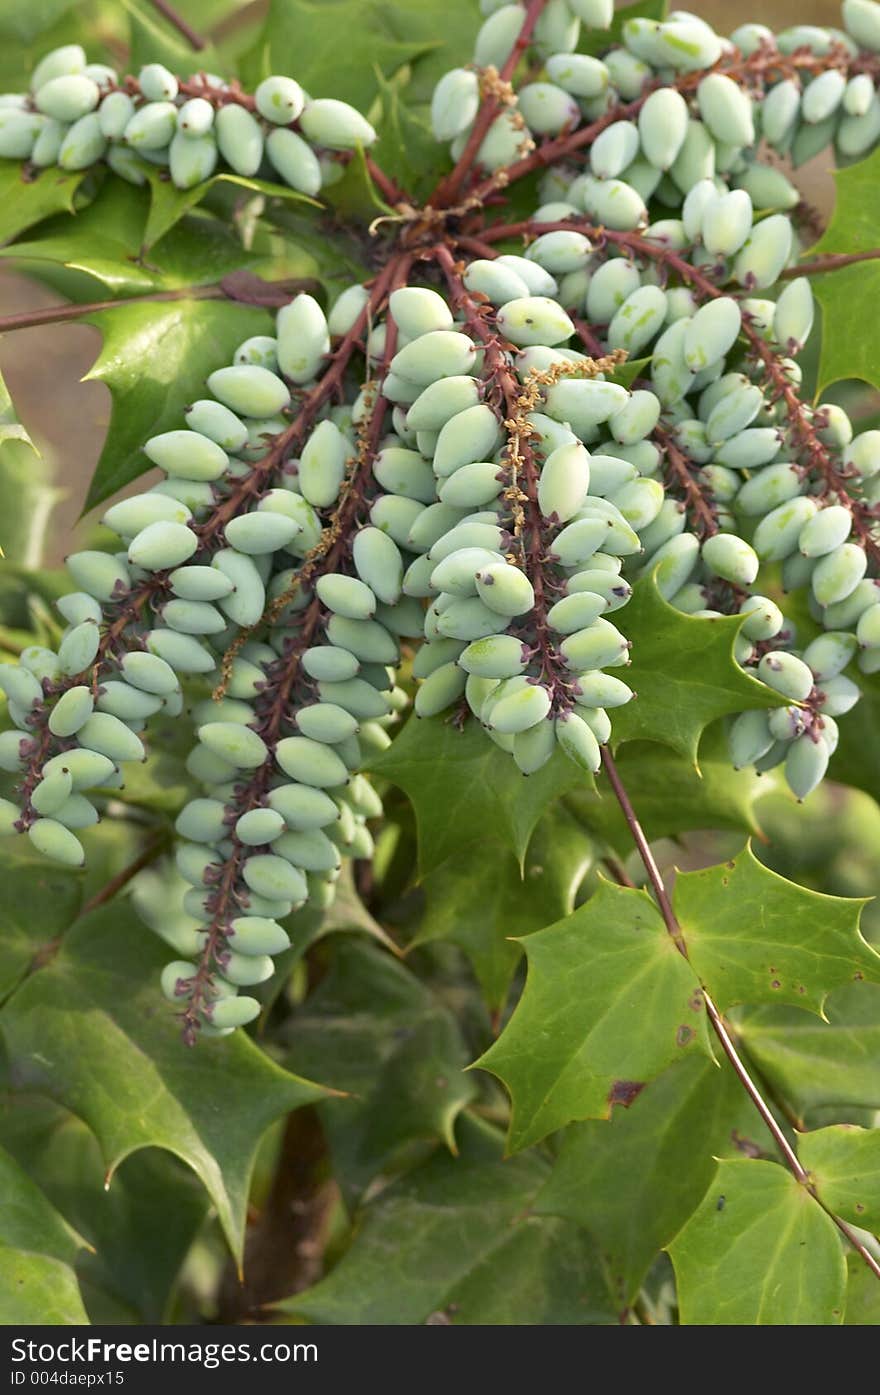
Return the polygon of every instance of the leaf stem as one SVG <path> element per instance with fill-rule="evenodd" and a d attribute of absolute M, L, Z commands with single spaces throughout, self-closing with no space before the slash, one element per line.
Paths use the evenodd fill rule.
<path fill-rule="evenodd" d="M 153 6 L 187 41 L 194 50 L 199 51 L 206 47 L 206 42 L 172 6 L 165 0 L 149 0 Z"/>
<path fill-rule="evenodd" d="M 787 1166 L 797 1181 L 806 1188 L 861 1257 L 875 1276 L 880 1280 L 880 1265 L 847 1224 L 825 1206 L 812 1184 L 810 1175 L 804 1168 L 741 1057 L 719 1011 L 705 988 L 701 986 L 708 1018 L 719 1043 L 736 1075 L 773 1139 Z M 647 873 L 667 929 L 679 952 L 688 960 L 687 948 L 683 933 L 672 906 L 663 878 L 619 774 L 613 757 L 607 747 L 602 747 L 602 760 L 608 778 Z"/>
<path fill-rule="evenodd" d="M 164 829 L 147 843 L 138 856 L 111 879 L 82 906 L 77 918 L 81 918 L 114 899 L 119 892 L 141 871 L 152 863 L 164 852 L 171 842 L 170 830 Z"/>
<path fill-rule="evenodd" d="M 800 262 L 790 267 L 784 268 L 780 274 L 780 279 L 788 279 L 828 273 L 858 263 L 871 260 L 880 259 L 880 247 L 852 253 L 831 253 L 820 255 L 810 260 Z"/>
<path fill-rule="evenodd" d="M 87 303 L 52 306 L 21 312 L 0 318 L 0 334 L 12 331 L 56 323 L 74 321 L 90 315 L 132 304 L 150 302 L 163 303 L 192 300 L 231 300 L 243 303 L 276 306 L 286 303 L 290 293 L 306 290 L 313 291 L 318 283 L 312 278 L 290 278 L 272 281 L 263 281 L 254 275 L 253 296 L 257 295 L 257 284 L 264 287 L 270 298 L 248 298 L 244 289 L 237 289 L 236 282 L 230 278 L 224 278 L 219 282 Z"/>

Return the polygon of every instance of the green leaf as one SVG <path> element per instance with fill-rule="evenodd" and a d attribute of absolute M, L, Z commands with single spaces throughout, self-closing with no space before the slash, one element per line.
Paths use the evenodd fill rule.
<path fill-rule="evenodd" d="M 822 310 L 821 352 L 818 372 L 817 395 L 831 384 L 843 379 L 858 378 L 880 387 L 880 357 L 878 353 L 875 317 L 872 312 L 880 292 L 880 261 L 868 261 L 816 275 L 813 279 L 813 289 Z M 870 157 L 847 168 L 834 171 L 836 194 L 834 213 L 824 234 L 809 250 L 809 259 L 831 253 L 851 253 L 877 250 L 880 219 L 880 191 L 877 184 L 880 171 L 880 151 L 875 151 Z"/>
<path fill-rule="evenodd" d="M 26 430 L 19 422 L 5 382 L 0 377 L 0 496 L 3 500 L 2 521 L 0 525 L 0 551 L 6 563 L 17 562 L 31 569 L 39 567 L 42 559 L 46 530 L 54 503 L 60 496 L 60 492 L 52 487 L 50 470 L 36 449 Z"/>
<path fill-rule="evenodd" d="M 742 1159 L 722 1161 L 701 1205 L 669 1249 L 677 1277 L 680 1317 L 683 1325 L 836 1325 L 843 1322 L 847 1268 L 835 1224 L 803 1186 L 779 1165 L 770 1162 Z"/>
<path fill-rule="evenodd" d="M 531 1209 L 538 1214 L 555 1214 L 591 1231 L 600 1246 L 617 1306 L 623 1311 L 631 1304 L 657 1254 L 668 1245 L 700 1202 L 715 1173 L 718 1157 L 746 1151 L 751 1156 L 774 1147 L 730 1066 L 693 1057 L 674 1065 L 649 1084 L 628 1110 L 614 1110 L 609 1121 L 593 1121 L 571 1126 L 564 1134 L 552 1172 Z"/>
<path fill-rule="evenodd" d="M 517 857 L 490 838 L 461 851 L 426 876 L 422 884 L 427 903 L 412 948 L 434 940 L 450 940 L 459 945 L 470 959 L 490 1010 L 497 1011 L 502 1007 L 523 949 L 512 937 L 526 935 L 572 913 L 575 895 L 592 860 L 592 848 L 579 823 L 562 808 L 549 811 L 539 822 L 530 843 L 522 870 Z"/>
<path fill-rule="evenodd" d="M 418 827 L 420 876 L 426 876 L 449 858 L 479 843 L 489 829 L 522 861 L 539 817 L 556 799 L 589 778 L 559 751 L 544 768 L 527 779 L 521 775 L 509 754 L 500 750 L 472 720 L 460 728 L 443 718 L 420 719 L 410 718 L 390 748 L 372 760 L 369 769 L 404 790 L 414 806 Z"/>
<path fill-rule="evenodd" d="M 331 95 L 366 111 L 377 92 L 376 69 L 388 75 L 437 44 L 437 37 L 397 38 L 395 22 L 403 7 L 377 0 L 272 0 L 267 21 L 251 52 L 243 59 L 243 74 L 251 87 L 270 74 L 290 72 L 291 55 L 295 55 L 296 78 L 315 98 Z M 346 48 L 356 51 L 356 62 L 340 59 Z"/>
<path fill-rule="evenodd" d="M 88 1321 L 72 1266 L 85 1242 L 54 1208 L 36 1184 L 6 1151 L 0 1147 L 0 1187 L 4 1200 L 0 1221 L 0 1324 L 76 1324 Z"/>
<path fill-rule="evenodd" d="M 80 1120 L 46 1100 L 16 1096 L 13 1107 L 0 1118 L 0 1140 L 51 1201 L 89 1243 L 90 1251 L 79 1256 L 77 1269 L 92 1321 L 101 1321 L 101 1311 L 111 1304 L 123 1307 L 127 1320 L 154 1323 L 165 1321 L 172 1290 L 184 1259 L 206 1216 L 208 1198 L 192 1172 L 169 1154 L 147 1149 L 126 1159 L 105 1188 L 101 1151 L 93 1134 Z M 161 1213 L 174 1215 L 174 1225 L 156 1225 L 156 1217 Z"/>
<path fill-rule="evenodd" d="M 841 1124 L 820 1129 L 801 1135 L 798 1139 L 798 1154 L 803 1164 L 809 1171 L 820 1200 L 833 1213 L 863 1229 L 873 1232 L 880 1231 L 880 1131 Z"/>
<path fill-rule="evenodd" d="M 652 900 L 643 892 L 602 882 L 592 898 L 565 920 L 522 940 L 530 968 L 523 995 L 504 1033 L 475 1064 L 501 1078 L 511 1092 L 513 1107 L 509 1138 L 510 1150 L 522 1149 L 568 1123 L 587 1118 L 608 1119 L 615 1104 L 626 1106 L 668 1065 L 694 1050 L 711 1055 L 703 1000 L 695 973 L 677 950 Z"/>
<path fill-rule="evenodd" d="M 598 1325 L 616 1321 L 595 1256 L 585 1234 L 564 1223 L 524 1214 L 546 1174 L 546 1167 L 534 1153 L 503 1162 L 500 1134 L 470 1117 L 463 1122 L 461 1155 L 457 1160 L 441 1152 L 391 1186 L 363 1210 L 352 1246 L 332 1272 L 314 1287 L 285 1301 L 280 1308 L 310 1323 L 354 1325 L 411 1325 L 429 1322 L 456 1325 Z"/>
<path fill-rule="evenodd" d="M 46 169 L 34 178 L 25 180 L 22 176 L 22 166 L 17 162 L 0 159 L 0 243 L 6 243 L 41 220 L 61 211 L 71 214 L 74 210 L 74 197 L 85 177 L 85 172 L 67 173 L 55 168 Z"/>
<path fill-rule="evenodd" d="M 857 984 L 835 992 L 825 1003 L 826 1022 L 821 1022 L 799 1010 L 788 1008 L 762 1008 L 738 1016 L 737 1030 L 750 1057 L 765 1078 L 800 1114 L 828 1105 L 880 1109 L 880 1072 L 876 1069 L 880 1053 L 880 989 L 870 984 Z"/>
<path fill-rule="evenodd" d="M 223 60 L 213 45 L 209 44 L 195 52 L 185 39 L 166 22 L 160 18 L 155 10 L 142 0 L 122 0 L 129 19 L 130 50 L 128 59 L 129 69 L 135 73 L 147 63 L 159 62 L 179 76 L 187 76 L 198 70 L 223 71 Z"/>
<path fill-rule="evenodd" d="M 828 992 L 855 980 L 880 982 L 880 956 L 862 939 L 858 921 L 866 901 L 825 895 L 800 887 L 766 868 L 747 847 L 734 861 L 677 876 L 672 900 L 688 946 L 690 961 L 722 1011 L 741 1002 L 757 1005 L 778 1001 L 805 1008 L 821 1015 Z"/>
<path fill-rule="evenodd" d="M 30 0 L 30 4 L 22 5 L 19 0 L 3 0 L 0 4 L 0 38 L 25 47 L 38 38 L 76 5 L 77 0 Z"/>
<path fill-rule="evenodd" d="M 649 840 L 674 836 L 696 829 L 735 829 L 758 835 L 762 832 L 756 802 L 783 785 L 777 770 L 759 777 L 752 767 L 737 771 L 731 765 L 724 732 L 719 724 L 704 734 L 699 747 L 699 770 L 668 747 L 658 747 L 656 743 L 628 742 L 615 757 L 617 769 Z M 618 804 L 605 781 L 600 781 L 594 791 L 584 788 L 568 793 L 564 803 L 587 829 L 624 856 L 632 850 L 632 835 Z"/>
<path fill-rule="evenodd" d="M 82 897 L 82 874 L 50 863 L 43 858 L 7 855 L 4 860 L 0 909 L 0 998 L 6 997 L 25 974 L 36 956 L 46 949 L 56 937 L 63 933 L 78 912 Z"/>
<path fill-rule="evenodd" d="M 851 1251 L 847 1253 L 847 1296 L 845 1324 L 880 1326 L 880 1287 L 874 1274 L 867 1266 L 861 1256 Z"/>
<path fill-rule="evenodd" d="M 742 621 L 741 617 L 698 618 L 678 612 L 661 597 L 653 577 L 647 577 L 637 584 L 626 612 L 624 630 L 632 645 L 632 663 L 624 675 L 638 697 L 614 713 L 614 746 L 633 739 L 647 739 L 670 747 L 696 764 L 700 737 L 707 725 L 725 715 L 753 708 L 764 708 L 784 704 L 785 699 L 745 673 L 733 659 L 733 643 Z"/>
<path fill-rule="evenodd" d="M 143 442 L 157 433 L 180 427 L 185 405 L 203 394 L 205 378 L 214 370 L 229 363 L 236 345 L 251 335 L 271 332 L 271 318 L 265 311 L 234 303 L 182 300 L 169 303 L 133 303 L 89 316 L 87 321 L 100 329 L 104 338 L 101 354 L 87 376 L 107 383 L 113 402 L 107 438 L 85 503 L 87 512 L 150 468 L 142 452 Z M 144 363 L 150 364 L 150 375 L 144 377 Z"/>
<path fill-rule="evenodd" d="M 136 926 L 128 903 L 122 899 L 83 919 L 71 929 L 51 964 L 26 980 L 3 1009 L 0 1022 L 8 1053 L 10 1075 L 17 1088 L 48 1095 L 85 1121 L 98 1139 L 110 1175 L 125 1157 L 143 1147 L 161 1147 L 181 1158 L 196 1172 L 212 1199 L 233 1253 L 240 1256 L 249 1178 L 260 1135 L 278 1115 L 321 1097 L 322 1089 L 281 1069 L 241 1033 L 184 1051 L 172 1013 L 163 1005 L 157 989 L 158 975 L 168 956 L 149 932 Z"/>
<path fill-rule="evenodd" d="M 144 164 L 151 193 L 149 216 L 143 233 L 142 248 L 147 250 L 165 236 L 186 214 L 218 188 L 243 189 L 270 199 L 276 199 L 320 209 L 319 202 L 283 184 L 242 176 L 228 172 L 215 175 L 190 189 L 180 190 L 154 166 Z"/>
<path fill-rule="evenodd" d="M 478 1091 L 474 1078 L 463 1072 L 469 1058 L 454 1016 L 407 967 L 366 941 L 347 936 L 334 944 L 331 968 L 283 1034 L 291 1066 L 304 1075 L 317 1074 L 324 1083 L 351 1096 L 343 1100 L 328 1100 L 320 1108 L 338 1170 L 349 1191 L 362 1191 L 400 1149 L 413 1143 L 440 1142 L 456 1153 L 456 1120 Z"/>
<path fill-rule="evenodd" d="M 840 726 L 840 742 L 830 767 L 830 777 L 863 790 L 880 802 L 880 743 L 877 739 L 877 733 L 880 728 L 880 681 L 877 677 L 869 678 L 859 675 L 859 686 L 862 691 L 862 697 Z"/>

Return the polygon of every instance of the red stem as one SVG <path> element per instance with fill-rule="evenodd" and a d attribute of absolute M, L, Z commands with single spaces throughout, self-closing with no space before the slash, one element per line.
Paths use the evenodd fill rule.
<path fill-rule="evenodd" d="M 736 50 L 723 56 L 711 69 L 679 74 L 671 82 L 661 79 L 648 83 L 636 100 L 616 105 L 591 124 L 544 142 L 528 155 L 508 166 L 504 173 L 508 184 L 533 172 L 562 161 L 591 144 L 606 127 L 618 121 L 636 117 L 650 94 L 659 88 L 673 88 L 682 93 L 694 92 L 708 70 L 723 73 L 743 85 L 761 90 L 769 79 L 796 78 L 802 73 L 813 75 L 832 69 L 842 71 L 846 76 L 865 71 L 875 77 L 880 76 L 880 56 L 862 53 L 855 59 L 840 45 L 834 44 L 826 55 L 816 55 L 804 47 L 790 54 L 782 54 L 773 44 L 765 43 L 745 58 Z M 474 197 L 480 201 L 497 187 L 497 175 L 486 179 L 473 190 Z"/>
<path fill-rule="evenodd" d="M 86 303 L 47 307 L 18 313 L 0 318 L 0 334 L 16 330 L 76 320 L 86 316 L 136 303 L 152 302 L 161 303 L 188 300 L 217 300 L 226 299 L 242 301 L 242 296 L 232 295 L 221 282 Z M 265 286 L 284 293 L 314 290 L 318 284 L 313 278 L 296 278 L 262 282 Z"/>
<path fill-rule="evenodd" d="M 479 108 L 465 146 L 454 168 L 441 182 L 427 201 L 429 205 L 436 208 L 449 207 L 457 201 L 464 183 L 472 168 L 476 156 L 491 125 L 501 110 L 501 103 L 495 93 L 490 90 L 483 93 Z M 523 52 L 527 48 L 536 23 L 549 0 L 529 0 L 520 32 L 511 52 L 497 77 L 497 83 L 509 83 Z"/>
<path fill-rule="evenodd" d="M 776 400 L 784 402 L 794 445 L 807 457 L 807 467 L 821 475 L 827 487 L 852 514 L 854 535 L 874 565 L 880 567 L 880 545 L 872 535 L 877 521 L 877 508 L 852 496 L 848 489 L 849 475 L 835 463 L 830 450 L 820 438 L 815 425 L 780 363 L 778 354 L 744 316 L 741 333 L 748 343 L 752 356 L 764 366 Z M 488 243 L 518 236 L 537 235 L 551 230 L 577 228 L 598 242 L 610 242 L 636 255 L 665 266 L 707 299 L 722 298 L 730 292 L 720 288 L 705 274 L 672 249 L 632 231 L 618 231 L 594 225 L 584 218 L 573 217 L 546 224 L 526 220 L 506 225 L 493 225 L 482 233 Z"/>
<path fill-rule="evenodd" d="M 168 0 L 149 0 L 153 6 L 187 41 L 194 50 L 198 51 L 206 48 L 206 42 L 168 2 Z"/>
<path fill-rule="evenodd" d="M 256 728 L 270 750 L 266 760 L 236 793 L 235 804 L 227 806 L 226 817 L 231 827 L 246 812 L 262 804 L 276 768 L 274 749 L 286 722 L 290 722 L 290 711 L 300 673 L 301 656 L 314 642 L 326 612 L 316 596 L 300 614 L 298 634 L 283 656 L 267 669 L 263 702 L 258 699 Z M 211 920 L 207 928 L 207 937 L 188 987 L 188 1001 L 181 1015 L 183 1040 L 190 1046 L 197 1042 L 203 1010 L 209 1001 L 215 972 L 221 967 L 232 922 L 248 894 L 240 884 L 242 867 L 252 850 L 232 834 L 232 849 L 225 861 L 219 882 L 210 897 Z M 339 571 L 351 544 L 351 531 L 365 502 L 364 491 L 371 477 L 372 465 L 382 432 L 388 401 L 379 395 L 373 404 L 364 448 L 331 521 L 329 547 L 304 563 L 299 574 L 300 583 L 310 582 L 314 577 Z M 366 311 L 375 316 L 392 290 L 406 282 L 412 258 L 399 254 L 389 262 L 376 282 Z M 387 318 L 382 374 L 396 350 L 396 324 Z"/>

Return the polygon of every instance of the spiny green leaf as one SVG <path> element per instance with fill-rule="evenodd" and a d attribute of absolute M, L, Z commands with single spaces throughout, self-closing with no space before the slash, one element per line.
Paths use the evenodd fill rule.
<path fill-rule="evenodd" d="M 729 1065 L 693 1057 L 674 1065 L 650 1082 L 628 1110 L 614 1110 L 609 1121 L 593 1121 L 571 1126 L 563 1137 L 552 1172 L 531 1209 L 537 1213 L 558 1215 L 588 1229 L 599 1243 L 617 1305 L 622 1311 L 633 1301 L 655 1256 L 671 1241 L 699 1203 L 713 1177 L 718 1156 L 772 1152 L 773 1144 Z"/>
<path fill-rule="evenodd" d="M 196 1172 L 212 1199 L 233 1253 L 241 1254 L 248 1182 L 259 1138 L 273 1118 L 322 1096 L 322 1088 L 283 1071 L 242 1034 L 201 1044 L 197 1050 L 183 1051 L 176 1022 L 157 994 L 157 977 L 168 956 L 147 931 L 137 928 L 125 899 L 111 904 L 74 925 L 51 964 L 30 977 L 9 1000 L 0 1018 L 15 1087 L 48 1095 L 84 1120 L 98 1138 L 107 1169 L 112 1173 L 125 1157 L 143 1147 L 161 1147 L 177 1155 Z"/>
<path fill-rule="evenodd" d="M 695 974 L 676 948 L 653 901 L 643 892 L 603 882 L 589 901 L 560 923 L 526 937 L 522 942 L 530 968 L 522 998 L 499 1040 L 475 1063 L 501 1078 L 511 1093 L 513 1107 L 509 1139 L 510 1150 L 523 1148 L 570 1122 L 590 1118 L 608 1119 L 615 1104 L 630 1105 L 651 1078 L 692 1050 L 711 1055 L 703 1000 Z"/>
<path fill-rule="evenodd" d="M 543 769 L 528 778 L 522 776 L 508 753 L 500 750 L 472 720 L 460 728 L 441 717 L 428 719 L 411 718 L 388 750 L 371 760 L 370 769 L 403 789 L 415 807 L 419 838 L 419 870 L 424 877 L 452 856 L 484 839 L 488 829 L 522 861 L 535 827 L 544 810 L 561 795 L 589 778 L 559 751 Z"/>
<path fill-rule="evenodd" d="M 738 1015 L 737 1030 L 750 1057 L 768 1081 L 802 1116 L 815 1109 L 830 1105 L 874 1109 L 880 1108 L 880 1072 L 876 1069 L 880 1053 L 880 988 L 867 983 L 851 985 L 830 995 L 825 1004 L 825 1023 L 796 1008 L 765 1008 Z"/>
<path fill-rule="evenodd" d="M 2 883 L 0 887 L 0 997 L 5 997 L 18 983 L 36 956 L 65 930 L 78 911 L 82 897 L 82 876 L 79 872 L 50 863 L 40 857 L 4 856 Z"/>
<path fill-rule="evenodd" d="M 42 560 L 46 530 L 53 505 L 61 493 L 52 487 L 51 472 L 18 419 L 5 382 L 0 377 L 0 497 L 3 501 L 2 520 L 0 524 L 0 553 L 7 562 L 17 562 L 31 569 L 39 567 Z"/>
<path fill-rule="evenodd" d="M 50 28 L 65 14 L 73 8 L 78 0 L 32 0 L 26 5 L 22 5 L 19 0 L 3 0 L 0 4 L 0 38 L 19 45 L 28 45 Z"/>
<path fill-rule="evenodd" d="M 266 23 L 251 52 L 243 59 L 243 72 L 248 83 L 254 85 L 269 74 L 290 72 L 291 56 L 295 55 L 296 77 L 314 97 L 335 96 L 365 111 L 376 94 L 376 68 L 389 75 L 436 44 L 436 36 L 410 39 L 396 36 L 394 21 L 399 7 L 379 0 L 272 0 Z M 357 62 L 340 62 L 340 47 L 356 46 Z"/>
<path fill-rule="evenodd" d="M 656 743 L 628 742 L 615 758 L 617 769 L 649 840 L 677 835 L 696 829 L 735 829 L 758 835 L 761 831 L 757 801 L 783 786 L 777 770 L 759 777 L 752 767 L 737 771 L 732 768 L 725 736 L 719 723 L 699 743 L 699 771 L 677 753 Z M 585 828 L 625 856 L 632 850 L 632 835 L 617 802 L 605 781 L 599 781 L 594 791 L 584 788 L 569 792 L 564 801 Z"/>
<path fill-rule="evenodd" d="M 41 220 L 61 211 L 72 213 L 74 209 L 74 196 L 86 177 L 84 172 L 67 173 L 55 168 L 46 169 L 32 179 L 23 179 L 21 163 L 0 159 L 0 243 L 6 243 Z"/>
<path fill-rule="evenodd" d="M 880 387 L 880 355 L 877 350 L 876 322 L 873 312 L 880 294 L 880 261 L 867 261 L 814 276 L 812 285 L 822 311 L 822 335 L 817 387 L 817 395 L 831 384 L 844 379 L 857 378 Z M 810 259 L 830 253 L 852 253 L 877 250 L 880 219 L 880 195 L 878 191 L 878 173 L 880 169 L 880 151 L 876 151 L 866 159 L 847 168 L 835 171 L 836 198 L 833 216 L 823 236 L 808 250 Z"/>
<path fill-rule="evenodd" d="M 432 1321 L 464 1325 L 498 1324 L 597 1325 L 616 1321 L 591 1243 L 582 1231 L 565 1223 L 524 1214 L 546 1175 L 546 1166 L 535 1153 L 502 1162 L 502 1137 L 487 1125 L 467 1117 L 462 1124 L 462 1147 L 459 1159 L 440 1153 L 393 1184 L 362 1211 L 354 1242 L 334 1270 L 314 1287 L 285 1301 L 280 1308 L 311 1323 L 411 1325 Z"/>
<path fill-rule="evenodd" d="M 638 738 L 667 745 L 696 764 L 700 737 L 708 724 L 730 713 L 784 704 L 782 697 L 745 673 L 733 659 L 733 642 L 742 621 L 739 617 L 700 618 L 680 613 L 662 598 L 652 576 L 638 582 L 626 611 L 625 632 L 632 645 L 632 664 L 623 675 L 638 697 L 614 713 L 614 745 Z"/>
<path fill-rule="evenodd" d="M 733 862 L 677 875 L 673 901 L 688 946 L 690 961 L 722 1011 L 741 1002 L 757 1005 L 778 1001 L 806 1008 L 821 1016 L 828 992 L 855 980 L 880 982 L 880 956 L 863 940 L 858 927 L 863 900 L 829 896 L 805 889 L 767 869 L 747 846 Z"/>
<path fill-rule="evenodd" d="M 230 363 L 236 344 L 251 335 L 271 332 L 271 318 L 265 311 L 233 303 L 184 300 L 167 303 L 134 303 L 94 314 L 88 320 L 101 330 L 104 342 L 100 356 L 87 376 L 105 382 L 111 390 L 113 405 L 107 438 L 85 504 L 88 511 L 146 471 L 149 466 L 141 450 L 146 439 L 160 432 L 181 427 L 184 406 L 203 394 L 205 378 L 215 369 Z M 150 376 L 144 377 L 144 363 L 150 364 Z"/>
<path fill-rule="evenodd" d="M 468 1057 L 455 1017 L 408 968 L 364 940 L 346 937 L 335 942 L 330 970 L 285 1032 L 289 1063 L 301 1074 L 316 1072 L 326 1084 L 347 1093 L 351 1098 L 327 1101 L 320 1109 L 336 1162 L 336 1170 L 350 1193 L 362 1191 L 397 1151 L 414 1143 L 439 1142 L 456 1152 L 456 1119 L 478 1091 L 474 1078 L 464 1073 Z"/>
<path fill-rule="evenodd" d="M 127 1320 L 159 1323 L 165 1320 L 173 1286 L 190 1246 L 204 1220 L 209 1200 L 192 1172 L 167 1153 L 146 1149 L 123 1161 L 108 1190 L 103 1183 L 105 1170 L 96 1138 L 80 1120 L 46 1100 L 16 1096 L 13 1107 L 0 1117 L 0 1140 L 56 1207 L 89 1242 L 92 1251 L 79 1257 L 77 1268 L 92 1320 L 101 1321 L 94 1301 L 123 1306 Z M 156 1225 L 159 1211 L 174 1215 L 174 1225 Z"/>
<path fill-rule="evenodd" d="M 283 184 L 226 172 L 218 174 L 189 189 L 180 190 L 155 167 L 144 164 L 144 172 L 147 177 L 151 193 L 150 211 L 143 234 L 142 247 L 146 251 L 165 236 L 186 214 L 218 188 L 243 189 L 270 199 L 276 199 L 320 209 L 319 202 Z"/>
<path fill-rule="evenodd" d="M 72 1266 L 85 1242 L 54 1208 L 33 1180 L 4 1149 L 0 1147 L 0 1187 L 4 1200 L 0 1221 L 0 1321 L 4 1324 L 71 1324 L 89 1322 Z"/>
<path fill-rule="evenodd" d="M 448 939 L 458 944 L 469 957 L 491 1011 L 502 1007 L 523 948 L 512 937 L 524 935 L 565 917 L 573 910 L 575 894 L 592 860 L 592 848 L 579 823 L 561 808 L 549 811 L 540 821 L 530 842 L 522 871 L 517 857 L 488 839 L 459 852 L 429 874 L 422 883 L 427 902 L 412 948 L 436 939 Z"/>
<path fill-rule="evenodd" d="M 835 1224 L 804 1187 L 777 1163 L 741 1159 L 722 1161 L 700 1207 L 669 1248 L 677 1278 L 679 1307 L 682 1325 L 836 1325 L 843 1322 L 847 1269 Z"/>
<path fill-rule="evenodd" d="M 809 1171 L 820 1200 L 833 1213 L 870 1232 L 880 1231 L 880 1131 L 860 1128 L 849 1125 L 834 1125 L 801 1135 L 798 1140 L 798 1154 L 803 1164 Z"/>

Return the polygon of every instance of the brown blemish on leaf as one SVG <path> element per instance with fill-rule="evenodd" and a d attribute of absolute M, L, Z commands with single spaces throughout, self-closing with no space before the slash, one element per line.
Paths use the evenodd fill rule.
<path fill-rule="evenodd" d="M 736 1150 L 749 1158 L 760 1158 L 762 1155 L 762 1151 L 758 1144 L 751 1139 L 741 1134 L 735 1128 L 730 1135 L 731 1141 Z"/>
<path fill-rule="evenodd" d="M 616 1104 L 625 1108 L 629 1108 L 644 1088 L 645 1082 L 618 1080 L 613 1082 L 612 1086 L 607 1097 L 607 1102 L 613 1108 Z"/>
<path fill-rule="evenodd" d="M 684 1047 L 693 1039 L 695 1034 L 692 1028 L 682 1024 L 677 1030 L 676 1035 L 676 1044 L 680 1047 Z"/>
<path fill-rule="evenodd" d="M 773 979 L 770 984 L 771 988 L 775 989 L 779 989 L 781 986 L 781 982 L 777 979 Z"/>

